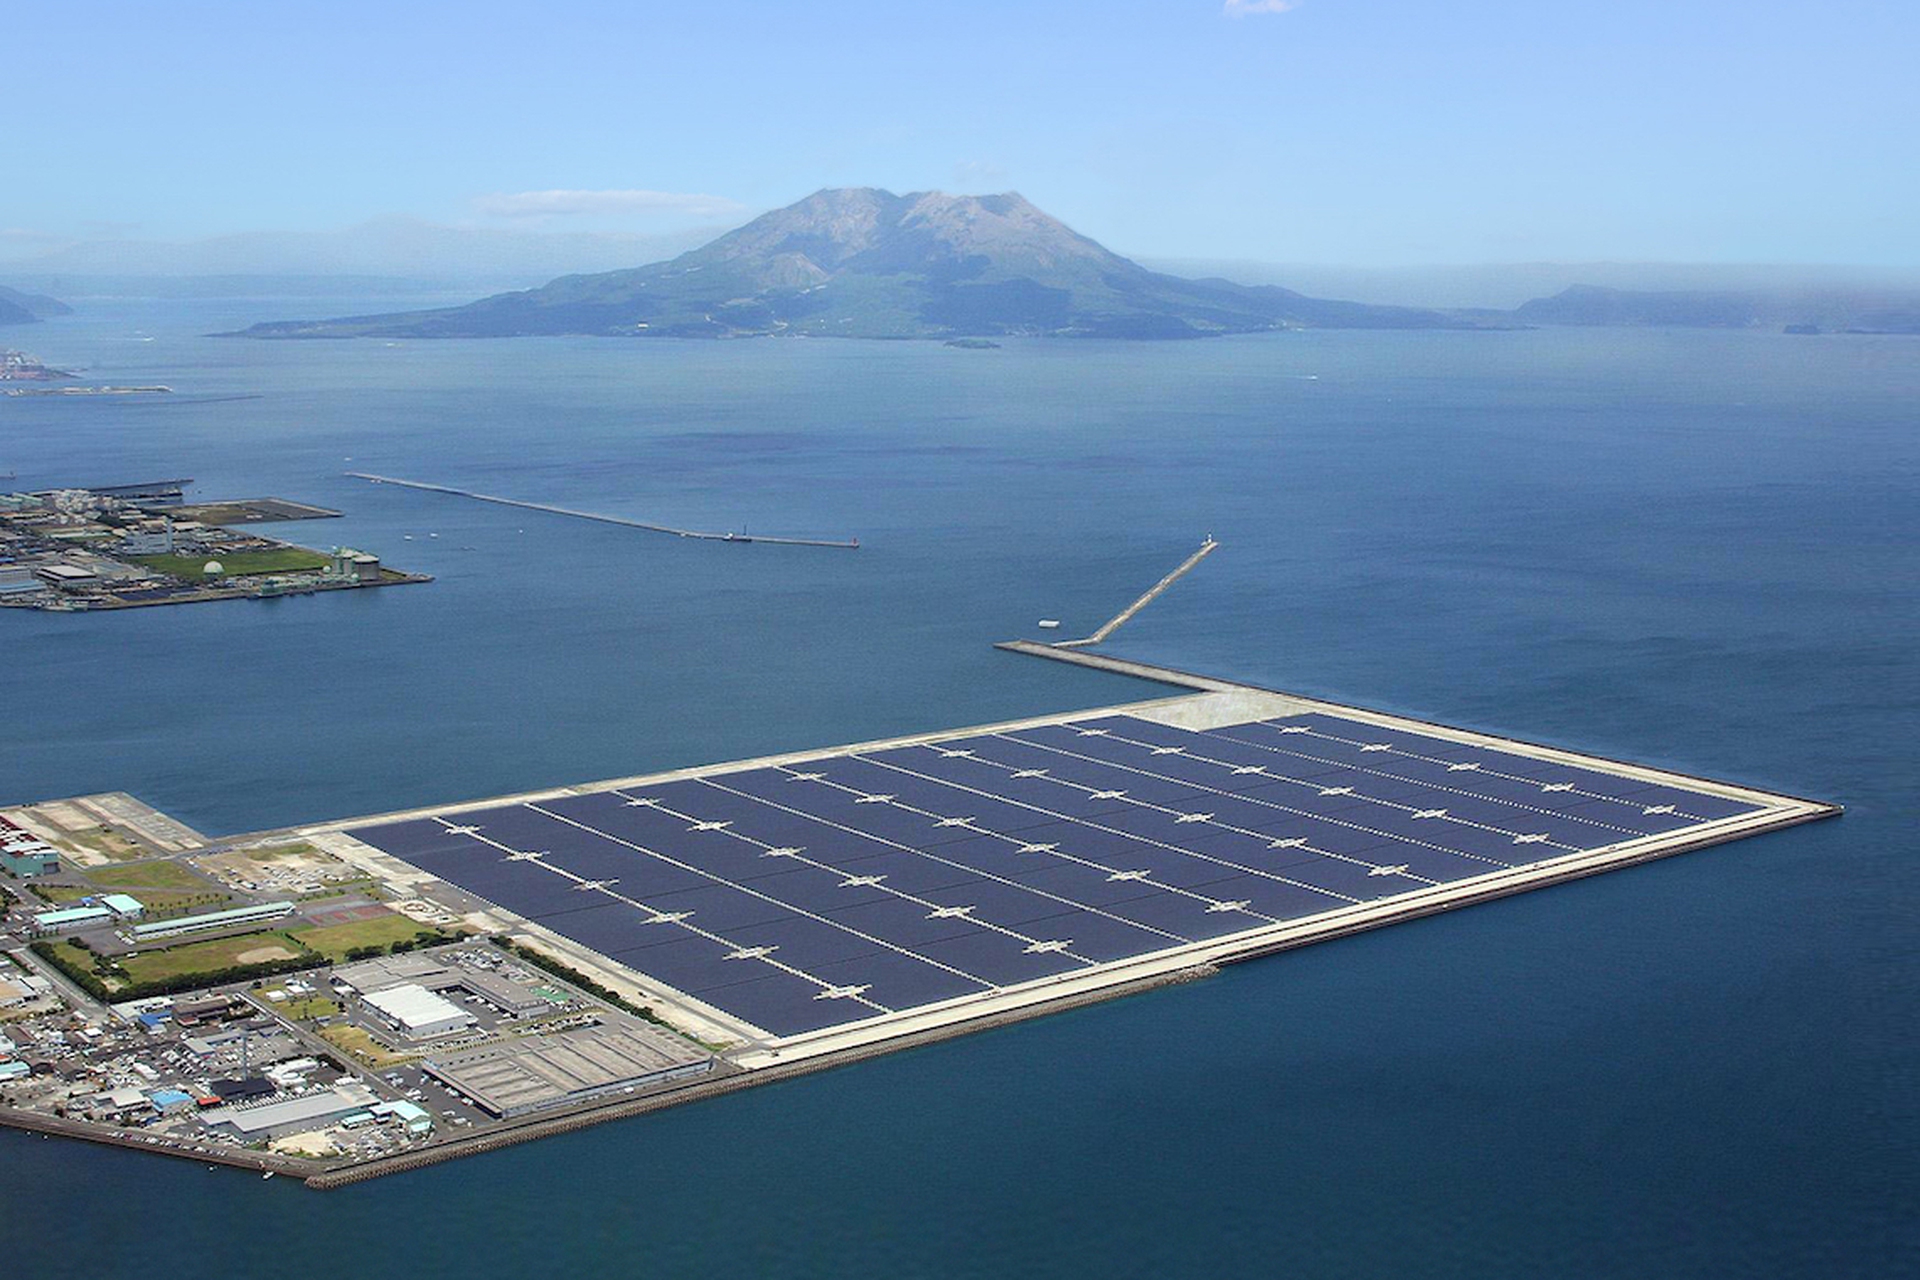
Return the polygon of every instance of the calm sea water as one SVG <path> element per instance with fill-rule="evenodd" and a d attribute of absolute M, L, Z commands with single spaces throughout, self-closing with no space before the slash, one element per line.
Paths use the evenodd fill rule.
<path fill-rule="evenodd" d="M 0 1216 L 0 1250 L 22 1277 L 169 1270 L 409 1275 L 1737 1277 L 1910 1275 L 1916 1261 L 1913 965 L 1916 516 L 1920 516 L 1920 348 L 1913 340 L 1671 332 L 1325 333 L 1161 345 L 1017 343 L 984 353 L 916 343 L 250 343 L 198 335 L 316 305 L 101 302 L 8 339 L 116 382 L 169 382 L 171 400 L 0 400 L 0 471 L 22 488 L 195 476 L 201 496 L 281 495 L 345 509 L 346 519 L 281 529 L 437 575 L 432 586 L 97 616 L 0 614 L 0 803 L 120 788 L 216 834 L 1151 696 L 1156 688 L 992 651 L 1045 616 L 1092 627 L 1212 532 L 1224 548 L 1109 646 L 1126 655 L 1846 803 L 1846 817 L 1241 967 L 1195 984 L 327 1195 L 201 1166 L 0 1132 L 12 1208 Z M 354 468 L 696 527 L 861 537 L 859 553 L 687 542 L 346 480 Z"/>

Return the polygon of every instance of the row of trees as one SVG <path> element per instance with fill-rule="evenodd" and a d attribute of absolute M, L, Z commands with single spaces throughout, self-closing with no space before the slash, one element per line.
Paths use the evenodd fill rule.
<path fill-rule="evenodd" d="M 177 974 L 141 981 L 131 981 L 123 968 L 108 961 L 105 974 L 98 972 L 99 960 L 83 964 L 81 957 L 90 955 L 85 949 L 71 947 L 64 949 L 47 939 L 31 943 L 31 950 L 56 968 L 93 997 L 104 1002 L 121 1002 L 233 983 L 243 982 L 320 967 L 328 963 L 326 956 L 309 950 L 294 956 L 203 971 Z M 109 989 L 106 977 L 121 979 L 124 985 Z"/>
<path fill-rule="evenodd" d="M 371 944 L 349 948 L 344 954 L 344 960 L 353 961 L 374 958 L 384 954 L 402 954 L 420 948 L 458 940 L 459 935 L 446 933 L 438 930 L 423 928 L 410 938 L 398 939 L 387 945 Z"/>
<path fill-rule="evenodd" d="M 503 935 L 494 935 L 489 940 L 495 945 L 615 1007 L 656 1025 L 671 1029 L 670 1025 L 647 1006 L 636 1005 L 583 973 L 540 951 L 519 945 Z"/>

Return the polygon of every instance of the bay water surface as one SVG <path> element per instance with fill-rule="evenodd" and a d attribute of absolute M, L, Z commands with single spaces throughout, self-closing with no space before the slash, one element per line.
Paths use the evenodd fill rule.
<path fill-rule="evenodd" d="M 101 300 L 8 340 L 106 382 L 171 384 L 169 398 L 0 398 L 0 484 L 26 489 L 194 476 L 196 497 L 280 496 L 343 509 L 345 518 L 265 530 L 312 546 L 354 545 L 437 579 L 423 586 L 95 615 L 0 613 L 0 804 L 119 789 L 215 835 L 1157 696 L 1167 689 L 992 650 L 1047 616 L 1090 631 L 1212 533 L 1222 549 L 1107 646 L 1125 656 L 1846 804 L 1845 817 L 1232 968 L 1212 979 L 324 1195 L 228 1170 L 0 1131 L 12 1208 L 0 1215 L 0 1256 L 22 1277 L 172 1273 L 391 1276 L 1894 1276 L 1915 1268 L 1914 992 L 1920 348 L 1913 339 L 1639 330 L 1289 334 L 1169 345 L 1010 341 L 986 352 L 922 343 L 524 340 L 268 343 L 201 336 L 317 304 L 271 299 L 198 303 Z M 347 479 L 357 469 L 681 526 L 861 539 L 858 552 L 687 541 Z"/>

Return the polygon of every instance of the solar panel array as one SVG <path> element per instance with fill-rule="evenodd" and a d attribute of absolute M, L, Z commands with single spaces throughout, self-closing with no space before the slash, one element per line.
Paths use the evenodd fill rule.
<path fill-rule="evenodd" d="M 1754 803 L 1317 712 L 1198 731 L 1119 714 L 662 783 L 356 828 L 348 834 L 776 1036 L 796 1035 L 1323 913 L 1755 811 Z"/>

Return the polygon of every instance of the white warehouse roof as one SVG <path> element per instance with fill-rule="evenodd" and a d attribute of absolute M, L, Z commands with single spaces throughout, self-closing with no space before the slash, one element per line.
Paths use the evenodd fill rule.
<path fill-rule="evenodd" d="M 406 984 L 368 994 L 364 998 L 365 1003 L 380 1012 L 410 1034 L 451 1024 L 464 1025 L 473 1021 L 472 1015 L 440 996 L 417 984 Z"/>

